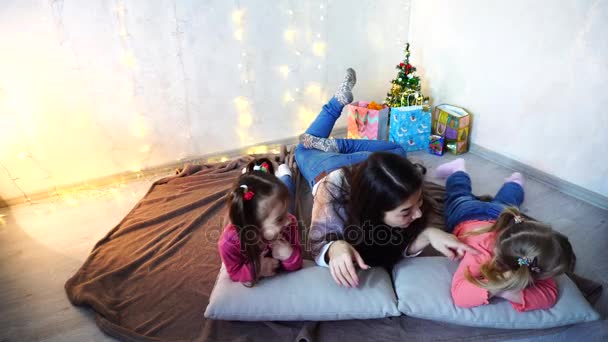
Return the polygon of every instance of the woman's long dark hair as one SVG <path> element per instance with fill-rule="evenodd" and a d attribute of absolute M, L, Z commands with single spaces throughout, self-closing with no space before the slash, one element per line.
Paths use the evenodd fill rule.
<path fill-rule="evenodd" d="M 282 201 L 289 202 L 289 193 L 287 188 L 274 174 L 274 168 L 271 161 L 264 158 L 254 160 L 247 165 L 247 173 L 241 175 L 234 184 L 228 195 L 229 218 L 231 222 L 235 227 L 239 238 L 242 254 L 253 263 L 254 280 L 258 280 L 259 264 L 261 252 L 260 244 L 262 237 L 260 230 L 263 217 L 258 208 L 261 201 L 273 196 Z M 268 171 L 257 170 L 253 170 L 254 166 L 263 164 L 267 162 Z M 246 201 L 244 194 L 251 190 L 254 194 L 252 198 Z"/>
<path fill-rule="evenodd" d="M 408 244 L 426 227 L 428 211 L 437 208 L 435 202 L 422 191 L 422 217 L 414 221 L 406 228 L 389 227 L 384 222 L 384 214 L 397 208 L 423 188 L 425 168 L 418 164 L 414 164 L 404 157 L 389 152 L 377 152 L 370 155 L 368 159 L 349 168 L 343 168 L 346 182 L 336 191 L 332 188 L 330 193 L 337 193 L 333 200 L 334 204 L 334 210 L 341 206 L 346 208 L 346 217 L 342 217 L 345 226 L 343 239 L 353 245 L 368 265 L 373 266 L 391 266 L 399 260 Z"/>

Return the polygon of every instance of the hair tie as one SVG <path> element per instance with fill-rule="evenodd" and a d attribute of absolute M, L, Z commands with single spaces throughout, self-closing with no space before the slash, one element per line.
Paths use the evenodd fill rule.
<path fill-rule="evenodd" d="M 519 224 L 523 222 L 523 220 L 522 216 L 518 215 L 516 215 L 515 217 L 514 215 L 514 220 L 515 224 Z"/>
<path fill-rule="evenodd" d="M 255 165 L 253 168 L 254 171 L 261 171 L 267 173 L 268 173 L 269 170 L 269 166 L 267 162 L 264 162 L 260 165 Z"/>
<path fill-rule="evenodd" d="M 251 200 L 254 196 L 255 195 L 253 191 L 247 190 L 249 189 L 247 185 L 240 185 L 240 188 L 244 188 L 243 199 L 247 201 Z"/>
<path fill-rule="evenodd" d="M 527 257 L 519 257 L 517 261 L 519 266 L 524 266 L 528 267 L 531 271 L 536 273 L 540 273 L 541 270 L 539 266 L 538 268 L 537 256 L 532 259 L 531 259 Z"/>

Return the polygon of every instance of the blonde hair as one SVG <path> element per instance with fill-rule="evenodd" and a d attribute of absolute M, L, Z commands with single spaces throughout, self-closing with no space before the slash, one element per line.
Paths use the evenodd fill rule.
<path fill-rule="evenodd" d="M 474 231 L 465 235 L 476 235 L 494 231 L 498 232 L 493 258 L 488 262 L 482 265 L 480 270 L 482 279 L 474 278 L 468 269 L 465 272 L 465 278 L 470 282 L 480 287 L 495 292 L 499 292 L 507 290 L 518 291 L 522 290 L 533 284 L 535 280 L 551 278 L 560 274 L 573 271 L 576 259 L 571 245 L 565 236 L 553 230 L 550 226 L 536 221 L 525 219 L 516 208 L 506 208 L 500 215 L 495 223 L 491 226 Z M 505 276 L 506 271 L 511 271 L 511 275 Z M 523 260 L 529 262 L 521 264 Z"/>

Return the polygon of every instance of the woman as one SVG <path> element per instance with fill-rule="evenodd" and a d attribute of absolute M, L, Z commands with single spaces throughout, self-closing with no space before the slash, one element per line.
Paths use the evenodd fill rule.
<path fill-rule="evenodd" d="M 348 68 L 346 77 L 335 95 L 323 108 L 319 115 L 302 136 L 295 152 L 295 158 L 301 173 L 307 180 L 313 189 L 314 200 L 309 238 L 316 264 L 328 267 L 335 282 L 341 286 L 354 287 L 359 285 L 353 259 L 362 270 L 376 265 L 391 266 L 403 256 L 416 256 L 429 244 L 449 258 L 461 258 L 465 251 L 476 252 L 457 240 L 453 235 L 429 226 L 428 218 L 433 210 L 433 201 L 424 194 L 423 179 L 424 167 L 413 164 L 405 158 L 406 153 L 398 144 L 382 141 L 342 139 L 329 139 L 329 135 L 344 106 L 353 100 L 352 89 L 356 82 L 355 70 Z"/>

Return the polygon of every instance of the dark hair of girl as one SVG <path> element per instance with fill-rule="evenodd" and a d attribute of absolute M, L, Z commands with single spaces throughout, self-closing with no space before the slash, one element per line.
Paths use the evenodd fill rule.
<path fill-rule="evenodd" d="M 391 266 L 399 260 L 407 246 L 427 225 L 427 217 L 430 210 L 438 214 L 438 204 L 424 193 L 423 186 L 424 174 L 427 170 L 422 166 L 411 162 L 406 158 L 399 155 L 387 152 L 377 152 L 370 155 L 367 160 L 348 168 L 343 168 L 345 176 L 345 183 L 336 191 L 332 189 L 329 193 L 338 193 L 333 199 L 335 211 L 340 205 L 346 208 L 346 217 L 341 217 L 345 225 L 343 237 L 327 237 L 332 239 L 342 238 L 351 244 L 360 254 L 365 262 L 371 266 Z M 407 228 L 389 227 L 383 221 L 385 212 L 396 209 L 422 189 L 422 217 L 414 221 Z"/>
<path fill-rule="evenodd" d="M 288 189 L 278 178 L 274 176 L 274 170 L 272 164 L 269 160 L 258 159 L 251 162 L 246 168 L 253 170 L 253 166 L 267 162 L 270 167 L 269 172 L 261 171 L 251 171 L 241 175 L 234 184 L 228 195 L 229 218 L 231 222 L 235 227 L 240 241 L 241 251 L 246 258 L 251 261 L 253 265 L 254 279 L 258 280 L 259 264 L 261 252 L 260 243 L 262 242 L 261 223 L 264 217 L 267 213 L 260 212 L 260 202 L 274 196 L 278 200 L 286 203 L 290 200 Z M 253 193 L 253 196 L 246 196 L 247 192 Z"/>

